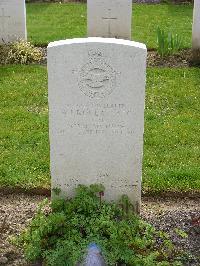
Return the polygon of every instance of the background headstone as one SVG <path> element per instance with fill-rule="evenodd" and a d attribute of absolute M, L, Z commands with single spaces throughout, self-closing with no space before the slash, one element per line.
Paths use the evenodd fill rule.
<path fill-rule="evenodd" d="M 198 64 L 200 64 L 200 0 L 195 0 L 194 2 L 193 19 L 192 36 L 192 45 L 193 57 L 192 59 L 193 63 Z"/>
<path fill-rule="evenodd" d="M 105 198 L 109 200 L 118 200 L 122 194 L 127 194 L 138 209 L 140 204 L 141 190 L 142 162 L 143 140 L 144 112 L 146 57 L 146 45 L 125 40 L 102 38 L 88 38 L 61 41 L 50 43 L 48 47 L 48 72 L 49 106 L 50 148 L 52 188 L 61 189 L 61 197 L 73 196 L 74 188 L 79 184 L 89 185 L 95 183 L 103 184 L 106 188 Z"/>
<path fill-rule="evenodd" d="M 16 40 L 21 39 L 25 40 L 27 39 L 26 26 L 26 17 L 25 0 L 0 0 L 0 43 L 3 43 L 12 42 Z"/>
<path fill-rule="evenodd" d="M 131 31 L 132 9 L 132 0 L 87 0 L 87 21 L 88 37 L 104 37 L 113 38 L 126 39 L 131 40 Z"/>
<path fill-rule="evenodd" d="M 194 0 L 194 4 L 193 19 L 193 24 L 192 41 L 192 45 L 193 49 L 200 49 L 200 0 Z"/>

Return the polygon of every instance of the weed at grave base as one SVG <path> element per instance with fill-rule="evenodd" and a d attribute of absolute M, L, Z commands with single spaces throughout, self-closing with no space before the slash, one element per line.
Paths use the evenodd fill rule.
<path fill-rule="evenodd" d="M 116 204 L 102 201 L 102 185 L 91 185 L 89 188 L 80 184 L 76 190 L 76 196 L 70 200 L 56 199 L 49 204 L 45 202 L 41 205 L 35 217 L 29 226 L 14 243 L 19 246 L 23 246 L 26 258 L 30 261 L 44 261 L 46 265 L 55 266 L 74 265 L 84 259 L 85 252 L 88 245 L 93 242 L 101 247 L 103 257 L 108 265 L 119 265 L 123 263 L 126 265 L 142 265 L 153 266 L 157 265 L 161 266 L 174 265 L 183 265 L 175 259 L 180 254 L 170 240 L 168 235 L 162 232 L 157 232 L 153 227 L 142 220 L 132 212 L 132 207 L 130 203 L 127 199 L 120 201 L 120 207 Z"/>

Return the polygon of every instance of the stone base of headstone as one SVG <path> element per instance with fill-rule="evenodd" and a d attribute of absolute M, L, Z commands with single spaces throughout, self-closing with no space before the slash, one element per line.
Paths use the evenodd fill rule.
<path fill-rule="evenodd" d="M 195 65 L 200 65 L 200 49 L 194 49 L 192 53 L 192 63 Z"/>

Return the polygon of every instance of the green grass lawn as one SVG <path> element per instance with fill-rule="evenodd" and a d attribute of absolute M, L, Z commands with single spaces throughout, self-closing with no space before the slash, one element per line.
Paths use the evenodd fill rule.
<path fill-rule="evenodd" d="M 143 189 L 146 191 L 160 191 L 174 190 L 178 191 L 196 189 L 200 189 L 200 164 L 199 166 L 200 152 L 199 146 L 200 140 L 200 135 L 198 131 L 200 118 L 199 111 L 200 87 L 200 69 L 196 68 L 188 69 L 153 69 L 148 69 L 147 82 L 145 123 L 144 157 L 143 170 Z M 18 186 L 26 188 L 41 187 L 50 188 L 49 159 L 48 126 L 47 91 L 47 74 L 46 67 L 38 66 L 9 66 L 0 68 L 0 94 L 2 99 L 0 103 L 1 117 L 1 139 L 0 186 Z"/>
<path fill-rule="evenodd" d="M 15 66 L 11 67 L 0 67 L 0 94 L 2 99 L 0 104 L 1 116 L 0 120 L 1 122 L 0 132 L 1 140 L 1 156 L 0 185 L 20 186 L 25 187 L 43 186 L 45 187 L 49 185 L 49 155 L 47 109 L 47 77 L 46 68 L 42 67 L 28 66 Z"/>
<path fill-rule="evenodd" d="M 27 15 L 28 35 L 29 39 L 36 44 L 42 45 L 46 45 L 51 41 L 69 38 L 82 37 L 86 37 L 86 22 L 87 18 L 86 11 L 86 4 L 74 4 L 76 3 L 60 4 L 27 4 Z M 133 4 L 132 40 L 144 42 L 148 48 L 156 48 L 156 32 L 157 26 L 159 26 L 167 31 L 180 34 L 183 38 L 183 43 L 184 47 L 191 47 L 192 12 L 192 5 L 148 5 L 142 4 L 144 5 Z"/>

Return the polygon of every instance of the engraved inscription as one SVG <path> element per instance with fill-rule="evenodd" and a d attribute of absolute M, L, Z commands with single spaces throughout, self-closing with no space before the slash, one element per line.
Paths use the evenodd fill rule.
<path fill-rule="evenodd" d="M 135 180 L 134 184 L 127 181 L 127 177 L 119 177 L 115 179 L 117 180 L 113 180 L 109 174 L 107 173 L 106 172 L 103 176 L 101 175 L 95 177 L 95 183 L 104 185 L 108 190 L 109 187 L 113 189 L 115 188 L 119 189 L 130 189 L 132 190 L 133 188 L 138 186 L 138 180 Z M 68 177 L 67 183 L 63 184 L 67 187 L 69 187 L 77 185 L 80 183 L 80 177 Z M 57 183 L 59 184 L 58 180 L 60 179 L 58 177 L 57 179 Z M 126 179 L 126 183 L 125 181 Z M 61 180 L 61 177 L 60 178 Z"/>
<path fill-rule="evenodd" d="M 128 115 L 134 116 L 134 112 L 133 109 L 121 103 L 117 104 L 109 104 L 105 103 L 103 104 L 89 103 L 84 105 L 82 104 L 73 105 L 67 104 L 61 111 L 65 117 L 66 123 L 63 129 L 60 130 L 59 133 L 61 135 L 65 134 L 66 130 L 74 130 L 80 135 L 100 135 L 105 134 L 124 135 L 128 136 L 134 134 L 134 130 L 132 126 L 126 124 L 126 120 Z"/>
<path fill-rule="evenodd" d="M 108 25 L 107 23 L 107 29 L 108 33 L 107 31 L 108 37 L 112 37 L 111 26 L 111 22 L 112 24 L 113 20 L 117 20 L 117 17 L 113 17 L 111 14 L 111 9 L 108 9 L 108 15 L 104 17 L 102 17 L 102 19 L 107 21 Z"/>
<path fill-rule="evenodd" d="M 106 62 L 101 53 L 102 52 L 96 52 L 92 53 L 89 53 L 89 59 L 87 63 L 82 67 L 79 73 L 78 83 L 79 87 L 84 94 L 93 99 L 99 99 L 103 98 L 108 95 L 113 91 L 116 86 L 116 71 L 108 64 Z"/>

